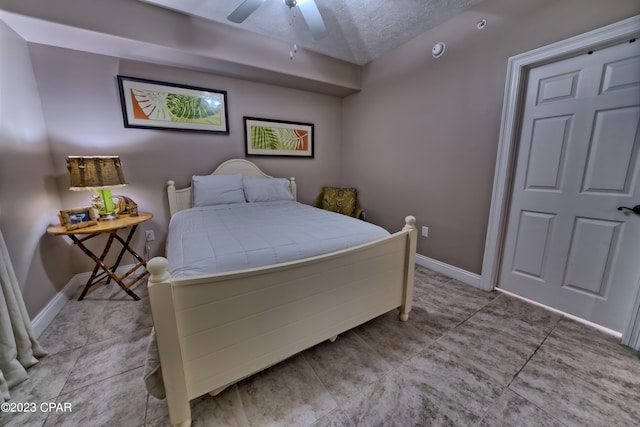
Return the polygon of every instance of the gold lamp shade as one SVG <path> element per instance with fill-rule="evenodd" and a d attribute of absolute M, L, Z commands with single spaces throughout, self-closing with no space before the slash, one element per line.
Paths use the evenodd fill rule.
<path fill-rule="evenodd" d="M 102 188 L 109 187 L 120 187 L 126 185 L 121 163 L 119 156 L 89 156 L 85 157 L 79 156 L 71 156 L 67 158 L 67 165 L 70 175 L 70 190 L 81 190 Z"/>
<path fill-rule="evenodd" d="M 67 166 L 70 176 L 70 190 L 93 190 L 98 193 L 99 199 L 94 199 L 94 205 L 98 210 L 101 219 L 105 220 L 118 218 L 113 202 L 110 187 L 122 187 L 126 184 L 119 156 L 69 156 L 67 159 Z"/>

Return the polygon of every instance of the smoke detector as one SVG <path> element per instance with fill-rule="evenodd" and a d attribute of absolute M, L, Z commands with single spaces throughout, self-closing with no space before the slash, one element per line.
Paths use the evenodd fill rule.
<path fill-rule="evenodd" d="M 440 42 L 436 44 L 435 44 L 432 49 L 432 54 L 434 58 L 438 58 L 444 54 L 446 47 L 444 42 Z"/>

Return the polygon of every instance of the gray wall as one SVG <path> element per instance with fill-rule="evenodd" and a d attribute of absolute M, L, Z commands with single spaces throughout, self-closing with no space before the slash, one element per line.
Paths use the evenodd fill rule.
<path fill-rule="evenodd" d="M 125 194 L 138 203 L 140 210 L 152 212 L 155 218 L 140 226 L 140 230 L 153 229 L 157 240 L 151 245 L 151 255 L 163 254 L 169 216 L 165 193 L 167 179 L 173 179 L 179 187 L 189 186 L 192 174 L 209 174 L 220 163 L 231 158 L 245 157 L 243 115 L 315 123 L 315 158 L 274 158 L 256 157 L 251 159 L 268 174 L 287 177 L 295 176 L 298 184 L 300 202 L 312 203 L 324 184 L 333 180 L 339 171 L 341 116 L 341 98 L 175 68 L 123 60 L 117 58 L 40 45 L 30 45 L 30 51 L 49 136 L 56 180 L 63 206 L 69 208 L 88 206 L 89 193 L 69 191 L 65 158 L 70 155 L 117 155 L 121 157 L 128 186 L 114 190 L 114 194 Z M 124 128 L 116 79 L 117 74 L 216 89 L 227 91 L 230 135 Z M 93 262 L 81 252 L 72 252 L 75 272 L 90 271 Z M 138 233 L 133 247 L 141 253 L 144 249 L 143 233 Z M 96 239 L 87 246 L 100 250 L 101 241 Z"/>
<path fill-rule="evenodd" d="M 488 0 L 478 6 L 378 58 L 364 68 L 361 92 L 345 99 L 343 106 L 343 142 L 341 183 L 358 187 L 361 200 L 370 220 L 391 229 L 399 228 L 406 214 L 417 216 L 418 226 L 429 226 L 429 238 L 418 238 L 418 253 L 474 273 L 480 273 L 490 204 L 508 57 L 594 29 L 640 13 L 640 3 L 635 0 L 564 0 L 560 1 Z M 435 60 L 431 55 L 431 46 L 443 40 L 447 46 L 444 56 Z M 489 20 L 486 28 L 478 31 L 475 23 L 482 18 Z"/>
<path fill-rule="evenodd" d="M 69 261 L 69 244 L 45 233 L 46 226 L 55 221 L 60 207 L 60 201 L 55 183 L 50 149 L 35 77 L 26 43 L 0 20 L 0 227 L 10 254 L 13 266 L 30 315 L 34 316 L 59 292 L 74 274 Z"/>

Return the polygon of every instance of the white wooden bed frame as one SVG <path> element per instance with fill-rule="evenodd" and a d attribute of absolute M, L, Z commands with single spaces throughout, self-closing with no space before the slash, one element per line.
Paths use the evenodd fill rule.
<path fill-rule="evenodd" d="M 349 249 L 301 260 L 239 271 L 187 278 L 172 278 L 167 270 L 168 260 L 159 256 L 148 261 L 150 276 L 148 283 L 150 301 L 171 423 L 175 426 L 191 426 L 190 400 L 207 393 L 215 395 L 228 386 L 304 350 L 394 309 L 400 309 L 400 320 L 406 321 L 411 310 L 416 246 L 415 217 L 408 216 L 403 230 L 385 238 Z M 242 174 L 248 177 L 269 177 L 251 162 L 235 158 L 220 165 L 212 174 Z M 173 181 L 168 181 L 168 194 L 171 214 L 191 206 L 191 188 L 176 190 Z M 295 181 L 291 179 L 292 192 L 295 198 Z"/>

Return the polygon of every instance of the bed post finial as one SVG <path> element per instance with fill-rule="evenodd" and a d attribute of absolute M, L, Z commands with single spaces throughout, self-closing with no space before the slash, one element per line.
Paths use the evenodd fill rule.
<path fill-rule="evenodd" d="M 169 204 L 170 216 L 173 216 L 177 211 L 176 192 L 175 183 L 172 179 L 167 182 L 167 188 L 168 200 Z"/>
<path fill-rule="evenodd" d="M 294 200 L 297 200 L 297 184 L 295 180 L 295 177 L 291 177 L 290 180 L 290 189 L 292 194 L 294 198 Z"/>
<path fill-rule="evenodd" d="M 147 269 L 150 273 L 149 282 L 150 284 L 160 282 L 167 281 L 170 276 L 167 270 L 168 266 L 168 262 L 166 258 L 162 257 L 155 257 L 147 262 Z"/>
<path fill-rule="evenodd" d="M 416 229 L 416 218 L 413 216 L 407 216 L 405 219 L 405 225 L 403 229 L 409 230 L 414 229 Z"/>

